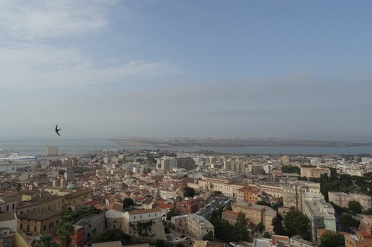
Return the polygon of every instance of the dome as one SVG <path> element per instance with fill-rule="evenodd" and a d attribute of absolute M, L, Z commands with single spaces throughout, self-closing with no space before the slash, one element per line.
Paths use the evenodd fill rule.
<path fill-rule="evenodd" d="M 72 184 L 68 184 L 66 188 L 69 189 L 75 189 L 78 187 L 76 185 L 71 183 Z"/>

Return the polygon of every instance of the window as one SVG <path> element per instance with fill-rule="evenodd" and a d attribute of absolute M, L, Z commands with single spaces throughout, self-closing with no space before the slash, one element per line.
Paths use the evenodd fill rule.
<path fill-rule="evenodd" d="M 46 225 L 44 225 L 43 228 L 44 232 L 46 229 Z"/>
<path fill-rule="evenodd" d="M 20 229 L 23 230 L 23 224 L 20 224 Z"/>
<path fill-rule="evenodd" d="M 34 226 L 34 232 L 37 232 L 37 226 Z"/>

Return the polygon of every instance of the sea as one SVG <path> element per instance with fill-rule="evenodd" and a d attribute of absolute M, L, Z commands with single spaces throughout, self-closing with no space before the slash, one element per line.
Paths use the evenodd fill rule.
<path fill-rule="evenodd" d="M 67 154 L 82 154 L 100 150 L 141 150 L 145 149 L 150 150 L 162 150 L 190 152 L 198 152 L 209 151 L 218 153 L 239 154 L 244 154 L 291 155 L 354 155 L 365 154 L 372 155 L 372 146 L 333 147 L 320 147 L 286 146 L 258 146 L 236 147 L 205 147 L 201 148 L 195 147 L 169 147 L 147 146 L 121 146 L 114 142 L 106 139 L 77 139 L 75 140 L 26 140 L 20 141 L 0 140 L 0 151 L 10 153 L 18 152 L 21 155 L 32 155 L 41 156 L 45 155 L 47 145 L 48 146 L 58 146 L 58 152 L 60 155 Z"/>

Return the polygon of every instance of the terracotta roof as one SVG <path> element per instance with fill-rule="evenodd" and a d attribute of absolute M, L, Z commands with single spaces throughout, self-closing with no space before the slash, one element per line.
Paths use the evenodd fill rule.
<path fill-rule="evenodd" d="M 159 208 L 165 209 L 163 208 L 166 208 L 171 209 L 175 206 L 172 204 L 158 203 L 154 204 Z"/>
<path fill-rule="evenodd" d="M 370 234 L 364 231 L 357 231 L 357 235 L 358 234 L 364 237 L 371 238 L 372 238 L 372 234 Z"/>
<path fill-rule="evenodd" d="M 114 202 L 114 203 L 108 205 L 107 208 L 108 209 L 113 209 L 113 210 L 121 212 L 123 209 L 123 204 L 118 202 Z"/>
<path fill-rule="evenodd" d="M 160 214 L 160 210 L 158 209 L 146 209 L 144 210 L 139 210 L 127 211 L 128 214 L 131 215 L 143 214 L 148 213 L 159 212 Z"/>
<path fill-rule="evenodd" d="M 0 222 L 3 221 L 5 221 L 16 220 L 15 213 L 9 212 L 4 212 L 0 211 Z"/>
<path fill-rule="evenodd" d="M 287 236 L 273 235 L 272 238 L 272 243 L 273 245 L 277 245 L 278 242 L 281 242 L 287 244 L 285 243 L 289 243 L 289 237 Z"/>
<path fill-rule="evenodd" d="M 21 219 L 40 220 L 44 220 L 61 214 L 60 212 L 53 210 L 43 208 L 41 209 L 37 209 L 27 212 L 23 214 L 18 215 L 18 218 Z"/>

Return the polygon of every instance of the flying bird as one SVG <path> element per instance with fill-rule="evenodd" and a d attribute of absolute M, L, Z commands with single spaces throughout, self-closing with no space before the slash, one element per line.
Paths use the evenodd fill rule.
<path fill-rule="evenodd" d="M 59 131 L 62 129 L 58 129 L 58 123 L 55 127 L 55 131 L 60 137 Z"/>

